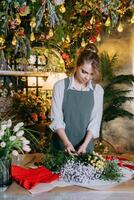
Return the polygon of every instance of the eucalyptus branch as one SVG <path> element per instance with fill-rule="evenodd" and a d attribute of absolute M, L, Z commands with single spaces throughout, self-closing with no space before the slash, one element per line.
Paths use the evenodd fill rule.
<path fill-rule="evenodd" d="M 36 14 L 36 22 L 37 22 L 36 26 L 35 31 L 37 31 L 41 23 L 46 7 L 46 4 L 44 0 L 44 3 L 39 9 Z"/>

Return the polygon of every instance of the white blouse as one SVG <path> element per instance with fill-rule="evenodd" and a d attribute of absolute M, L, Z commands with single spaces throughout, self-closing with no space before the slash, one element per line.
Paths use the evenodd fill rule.
<path fill-rule="evenodd" d="M 62 104 L 64 96 L 64 87 L 65 87 L 64 83 L 64 79 L 63 79 L 59 81 L 54 85 L 52 101 L 51 116 L 52 123 L 50 124 L 50 128 L 54 131 L 55 131 L 60 128 L 64 128 L 64 130 L 66 125 L 63 119 Z M 102 118 L 103 108 L 103 99 L 104 91 L 100 84 L 96 84 L 94 92 L 94 105 L 90 118 L 89 125 L 88 123 L 87 131 L 91 131 L 93 135 L 93 138 L 98 138 L 99 136 L 100 126 Z M 74 76 L 73 76 L 68 79 L 70 79 L 70 83 L 68 87 L 68 90 L 79 90 L 75 87 L 74 80 Z M 81 91 L 89 91 L 91 88 L 93 91 L 93 87 L 90 80 L 88 85 Z"/>

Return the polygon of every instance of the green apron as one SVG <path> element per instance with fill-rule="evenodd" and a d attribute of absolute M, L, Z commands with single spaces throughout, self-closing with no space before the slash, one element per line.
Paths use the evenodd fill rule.
<path fill-rule="evenodd" d="M 95 92 L 91 89 L 88 91 L 80 91 L 68 89 L 69 83 L 69 78 L 66 78 L 65 81 L 65 86 L 63 102 L 62 107 L 63 115 L 63 119 L 65 123 L 65 131 L 67 136 L 72 144 L 77 151 L 79 147 L 83 142 L 85 138 L 91 114 L 94 104 L 94 96 L 93 92 Z M 53 134 L 52 145 L 52 149 L 53 151 L 58 150 L 64 150 L 64 145 L 57 134 L 55 133 Z M 93 143 L 93 139 L 92 138 L 88 145 L 87 150 L 88 154 L 92 152 L 94 147 Z"/>

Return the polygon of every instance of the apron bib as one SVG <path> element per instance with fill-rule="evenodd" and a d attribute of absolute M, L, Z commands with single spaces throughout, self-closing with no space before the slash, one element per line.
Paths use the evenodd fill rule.
<path fill-rule="evenodd" d="M 94 97 L 93 90 L 91 89 L 88 91 L 79 91 L 75 90 L 67 89 L 69 85 L 69 78 L 66 78 L 65 81 L 65 86 L 63 102 L 62 107 L 63 115 L 63 119 L 65 123 L 65 130 L 66 134 L 73 146 L 74 146 L 75 150 L 78 150 L 79 147 L 83 142 L 85 138 L 91 114 L 94 104 Z M 64 145 L 56 133 L 54 133 L 52 141 L 52 147 L 53 151 L 58 150 L 64 150 Z M 88 145 L 87 150 L 88 153 L 92 153 L 94 145 L 93 144 L 93 140 L 92 138 Z"/>

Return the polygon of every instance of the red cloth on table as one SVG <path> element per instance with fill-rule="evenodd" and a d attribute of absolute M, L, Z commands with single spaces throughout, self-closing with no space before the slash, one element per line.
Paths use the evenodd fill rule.
<path fill-rule="evenodd" d="M 39 183 L 49 183 L 53 181 L 58 179 L 59 178 L 59 174 L 54 174 L 54 173 L 43 166 L 33 169 L 27 169 L 19 166 L 13 165 L 12 165 L 11 169 L 12 179 L 19 183 L 22 186 L 27 189 L 30 189 Z"/>
<path fill-rule="evenodd" d="M 108 156 L 107 155 L 106 160 L 114 160 L 114 159 L 118 160 L 118 165 L 121 167 L 126 167 L 132 170 L 134 170 L 134 164 L 129 163 L 131 164 L 128 163 L 127 165 L 125 162 L 126 161 L 130 162 L 125 158 L 116 156 Z"/>

